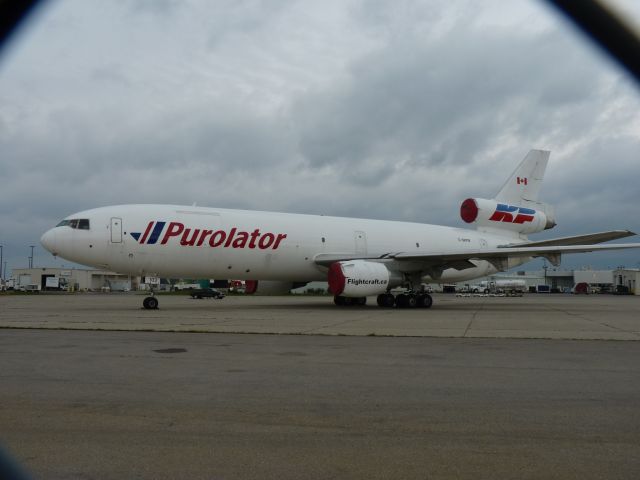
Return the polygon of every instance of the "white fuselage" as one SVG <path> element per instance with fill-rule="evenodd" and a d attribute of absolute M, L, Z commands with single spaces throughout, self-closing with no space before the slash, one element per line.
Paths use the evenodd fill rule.
<path fill-rule="evenodd" d="M 41 241 L 48 251 L 74 262 L 124 273 L 168 277 L 300 281 L 327 280 L 327 268 L 316 264 L 313 259 L 319 254 L 378 256 L 392 252 L 422 253 L 457 250 L 461 251 L 492 248 L 514 241 L 511 237 L 465 229 L 416 223 L 279 213 L 166 205 L 122 205 L 89 210 L 66 217 L 70 223 L 75 219 L 89 220 L 87 228 L 73 228 L 68 225 L 55 227 L 44 234 Z M 487 261 L 473 260 L 476 267 L 463 270 L 447 269 L 436 282 L 452 282 L 471 279 L 494 273 L 496 269 Z M 524 262 L 511 260 L 510 267 Z"/>

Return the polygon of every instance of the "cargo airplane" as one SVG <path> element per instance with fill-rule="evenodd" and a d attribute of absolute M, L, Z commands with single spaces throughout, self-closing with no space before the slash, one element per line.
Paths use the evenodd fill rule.
<path fill-rule="evenodd" d="M 640 243 L 604 244 L 599 243 L 634 235 L 631 231 L 620 230 L 538 241 L 530 241 L 527 236 L 556 226 L 554 208 L 537 200 L 549 156 L 549 151 L 531 150 L 493 199 L 467 198 L 460 206 L 461 217 L 472 229 L 405 222 L 169 205 L 125 205 L 97 208 L 70 215 L 42 236 L 41 243 L 49 252 L 74 262 L 123 273 L 179 278 L 246 279 L 248 293 L 260 292 L 283 293 L 312 281 L 327 280 L 336 305 L 364 305 L 367 296 L 376 296 L 379 307 L 431 307 L 433 298 L 423 289 L 423 284 L 457 282 L 485 276 L 520 265 L 536 257 L 546 258 L 552 265 L 559 265 L 561 254 L 633 248 L 640 248 Z M 157 296 L 148 296 L 142 304 L 146 309 L 158 308 Z M 402 293 L 392 294 L 399 286 Z"/>

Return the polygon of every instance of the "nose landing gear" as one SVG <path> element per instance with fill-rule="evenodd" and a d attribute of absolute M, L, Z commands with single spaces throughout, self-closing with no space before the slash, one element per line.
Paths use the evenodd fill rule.
<path fill-rule="evenodd" d="M 150 297 L 146 297 L 143 301 L 143 307 L 146 309 L 152 309 L 150 310 L 158 309 L 159 302 L 155 296 L 148 296 Z"/>

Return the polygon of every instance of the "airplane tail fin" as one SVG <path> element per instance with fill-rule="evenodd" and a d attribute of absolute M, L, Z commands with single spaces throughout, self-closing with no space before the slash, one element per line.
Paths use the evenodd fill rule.
<path fill-rule="evenodd" d="M 550 151 L 531 149 L 509 178 L 494 198 L 496 201 L 514 205 L 520 205 L 525 206 L 528 202 L 538 203 L 538 195 L 550 155 Z"/>
<path fill-rule="evenodd" d="M 555 226 L 555 212 L 552 206 L 538 201 L 538 197 L 545 170 L 551 153 L 544 150 L 530 150 L 493 199 L 470 198 L 465 200 L 461 206 L 461 218 L 467 223 L 474 224 L 478 230 L 513 236 L 522 239 L 526 239 L 528 234 L 540 232 Z"/>

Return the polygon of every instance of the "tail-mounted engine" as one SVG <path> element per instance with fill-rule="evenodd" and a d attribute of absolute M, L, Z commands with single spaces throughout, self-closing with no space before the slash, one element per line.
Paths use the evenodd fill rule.
<path fill-rule="evenodd" d="M 536 208 L 501 203 L 493 200 L 468 198 L 462 202 L 460 210 L 461 218 L 467 223 L 482 227 L 507 230 L 521 234 L 535 233 L 552 228 L 556 225 L 552 207 L 541 203 L 535 203 Z"/>
<path fill-rule="evenodd" d="M 329 268 L 328 277 L 329 289 L 332 294 L 347 297 L 362 297 L 370 295 L 376 295 L 384 293 L 389 289 L 399 285 L 403 282 L 400 275 L 389 271 L 384 264 L 362 260 L 353 260 L 333 263 Z"/>

